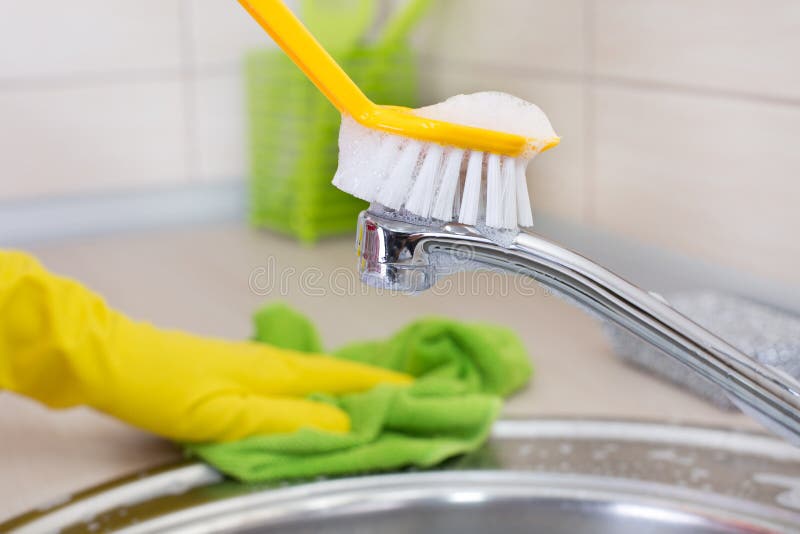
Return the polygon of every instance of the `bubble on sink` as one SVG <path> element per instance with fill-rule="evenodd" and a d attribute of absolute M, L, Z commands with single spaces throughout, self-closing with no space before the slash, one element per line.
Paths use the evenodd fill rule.
<path fill-rule="evenodd" d="M 36 509 L 38 511 L 44 512 L 61 505 L 65 504 L 72 499 L 72 495 L 68 494 L 66 495 L 60 496 L 47 501 L 39 505 Z"/>
<path fill-rule="evenodd" d="M 607 459 L 609 455 L 610 455 L 618 450 L 618 446 L 614 444 L 607 444 L 593 450 L 591 455 L 593 460 L 598 461 L 602 461 Z"/>
<path fill-rule="evenodd" d="M 756 473 L 752 478 L 759 484 L 776 487 L 785 490 L 779 493 L 775 496 L 775 501 L 785 507 L 800 510 L 800 478 L 773 473 Z"/>
<path fill-rule="evenodd" d="M 90 510 L 86 510 L 81 513 L 77 522 L 89 524 L 90 522 L 94 521 L 96 514 L 94 511 Z"/>
<path fill-rule="evenodd" d="M 694 457 L 689 455 L 681 455 L 673 449 L 653 449 L 647 453 L 648 458 L 652 460 L 667 462 L 684 466 L 689 466 L 694 464 Z"/>
<path fill-rule="evenodd" d="M 729 457 L 729 454 L 725 451 L 718 450 L 720 451 L 715 451 L 712 456 L 715 461 L 720 462 L 724 462 L 728 461 Z"/>
<path fill-rule="evenodd" d="M 707 479 L 710 473 L 707 469 L 700 467 L 693 467 L 689 473 L 689 477 L 692 482 L 696 483 L 703 479 Z"/>
<path fill-rule="evenodd" d="M 183 494 L 191 488 L 191 485 L 188 481 L 180 479 L 171 482 L 163 489 L 166 494 L 178 495 Z"/>

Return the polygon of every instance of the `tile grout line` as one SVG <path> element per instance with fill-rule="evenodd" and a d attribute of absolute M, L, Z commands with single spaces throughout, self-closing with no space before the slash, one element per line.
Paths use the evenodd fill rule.
<path fill-rule="evenodd" d="M 596 158 L 595 117 L 596 107 L 594 87 L 595 55 L 595 31 L 594 0 L 583 0 L 583 18 L 582 23 L 584 63 L 584 77 L 582 85 L 583 118 L 584 122 L 583 135 L 583 181 L 584 189 L 582 199 L 582 219 L 585 224 L 591 224 L 595 222 L 596 216 L 596 182 L 597 178 L 596 165 Z"/>
<path fill-rule="evenodd" d="M 175 67 L 151 69 L 138 69 L 129 71 L 109 72 L 89 72 L 66 75 L 23 78 L 13 80 L 0 78 L 0 94 L 7 92 L 32 91 L 56 91 L 74 88 L 80 88 L 143 83 L 149 83 L 182 80 L 186 67 L 182 64 Z M 200 77 L 237 76 L 239 64 L 222 62 L 193 68 L 193 76 Z"/>
<path fill-rule="evenodd" d="M 512 65 L 505 65 L 496 63 L 466 59 L 452 59 L 430 54 L 418 53 L 417 56 L 420 62 L 430 64 L 439 67 L 449 67 L 461 70 L 473 71 L 477 69 L 492 71 L 515 77 L 534 77 L 539 79 L 566 82 L 580 82 L 583 77 L 581 73 L 572 72 L 564 70 L 550 69 Z"/>
<path fill-rule="evenodd" d="M 636 89 L 645 91 L 687 95 L 702 98 L 722 99 L 761 104 L 789 107 L 800 107 L 800 98 L 775 96 L 757 93 L 689 85 L 683 84 L 606 75 L 599 75 L 592 73 L 581 73 L 552 69 L 532 68 L 519 65 L 505 65 L 472 60 L 450 59 L 428 54 L 419 54 L 420 60 L 440 66 L 445 65 L 454 69 L 474 71 L 479 69 L 499 73 L 510 76 L 535 78 L 539 80 L 566 83 L 582 83 L 588 79 L 594 86 Z"/>
<path fill-rule="evenodd" d="M 187 184 L 192 184 L 198 181 L 199 173 L 196 167 L 197 157 L 197 140 L 195 111 L 196 107 L 196 90 L 194 66 L 195 60 L 195 53 L 193 39 L 194 19 L 193 15 L 192 0 L 181 0 L 179 10 L 179 42 L 181 54 L 181 64 L 180 73 L 183 101 L 184 141 L 184 179 Z"/>
<path fill-rule="evenodd" d="M 608 75 L 594 75 L 593 80 L 596 85 L 606 87 L 619 88 L 684 95 L 721 100 L 733 100 L 741 102 L 788 107 L 800 107 L 800 98 L 776 96 L 742 91 L 711 88 L 661 81 L 640 79 Z"/>
<path fill-rule="evenodd" d="M 749 92 L 711 88 L 659 81 L 616 76 L 579 73 L 552 69 L 528 68 L 521 66 L 507 66 L 477 61 L 447 59 L 427 54 L 419 54 L 419 60 L 433 64 L 446 64 L 454 69 L 469 70 L 484 69 L 516 77 L 530 77 L 538 80 L 580 84 L 588 79 L 596 87 L 624 88 L 708 98 L 731 100 L 760 104 L 788 107 L 800 107 L 800 98 L 775 96 Z M 182 65 L 175 68 L 141 69 L 124 72 L 92 72 L 64 75 L 9 79 L 0 78 L 0 92 L 35 91 L 56 91 L 65 89 L 93 87 L 104 85 L 148 83 L 184 79 L 186 67 Z M 191 66 L 192 79 L 237 75 L 237 63 L 220 62 L 211 65 Z M 191 54 L 195 53 L 190 42 Z"/>
<path fill-rule="evenodd" d="M 47 91 L 108 85 L 158 82 L 179 80 L 181 75 L 181 65 L 174 67 L 138 69 L 128 71 L 106 72 L 90 72 L 62 75 L 29 77 L 16 79 L 7 79 L 0 78 L 0 92 L 29 91 Z"/>

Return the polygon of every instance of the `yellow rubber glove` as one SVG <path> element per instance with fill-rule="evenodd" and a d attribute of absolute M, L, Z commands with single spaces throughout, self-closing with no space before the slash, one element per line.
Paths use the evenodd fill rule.
<path fill-rule="evenodd" d="M 251 435 L 294 431 L 304 426 L 340 432 L 349 430 L 349 417 L 339 409 L 302 398 L 312 392 L 345 393 L 368 389 L 381 382 L 405 384 L 413 380 L 407 375 L 324 356 L 299 353 L 252 342 L 235 342 L 203 338 L 175 331 L 163 331 L 143 322 L 136 322 L 109 308 L 102 299 L 76 282 L 48 273 L 35 259 L 23 253 L 0 251 L 0 387 L 37 399 L 55 409 L 85 404 L 146 430 L 180 441 L 229 441 Z"/>

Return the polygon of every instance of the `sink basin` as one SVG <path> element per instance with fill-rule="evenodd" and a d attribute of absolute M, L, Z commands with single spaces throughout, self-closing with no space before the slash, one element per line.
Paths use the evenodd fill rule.
<path fill-rule="evenodd" d="M 768 436 L 723 430 L 639 422 L 568 420 L 538 420 L 530 421 L 501 421 L 495 425 L 491 440 L 479 451 L 450 461 L 434 470 L 253 485 L 231 482 L 203 464 L 186 463 L 136 475 L 85 492 L 49 510 L 38 510 L 1 525 L 0 532 L 98 532 L 153 533 L 157 532 L 324 533 L 498 532 L 587 533 L 631 532 L 660 534 L 679 533 L 800 532 L 800 450 Z"/>

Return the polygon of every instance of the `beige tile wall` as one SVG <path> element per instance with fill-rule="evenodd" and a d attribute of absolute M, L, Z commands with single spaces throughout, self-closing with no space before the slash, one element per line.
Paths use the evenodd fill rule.
<path fill-rule="evenodd" d="M 59 0 L 40 0 L 34 3 L 21 0 L 4 0 L 0 23 L 0 81 L 17 81 L 42 78 L 50 80 L 65 76 L 81 82 L 91 75 L 128 74 L 175 69 L 181 65 L 180 20 L 181 0 L 73 0 L 66 2 Z"/>
<path fill-rule="evenodd" d="M 449 60 L 513 66 L 527 72 L 535 70 L 582 73 L 584 66 L 584 44 L 587 37 L 582 24 L 584 9 L 584 0 L 560 0 L 555 2 L 543 0 L 432 0 L 433 6 L 426 22 L 416 35 L 421 49 L 424 53 Z"/>
<path fill-rule="evenodd" d="M 440 0 L 416 41 L 425 59 L 425 97 L 432 102 L 459 92 L 491 88 L 509 91 L 541 105 L 563 138 L 562 145 L 533 164 L 530 177 L 535 209 L 800 287 L 800 149 L 796 146 L 800 133 L 800 4 L 794 0 L 593 0 L 554 2 L 535 0 Z"/>
<path fill-rule="evenodd" d="M 800 224 L 800 152 L 793 142 L 800 129 L 800 107 L 668 92 L 642 91 L 625 87 L 597 87 L 594 92 L 596 125 L 594 193 L 592 221 L 612 230 L 668 247 L 771 277 L 800 282 L 800 241 L 796 234 Z"/>
<path fill-rule="evenodd" d="M 800 151 L 793 146 L 800 130 L 800 4 L 795 0 L 492 0 L 433 0 L 433 8 L 414 38 L 423 60 L 422 93 L 428 103 L 462 92 L 490 89 L 505 90 L 538 103 L 550 116 L 564 143 L 533 164 L 530 179 L 535 211 L 598 227 L 763 276 L 800 285 L 800 209 Z M 0 17 L 0 198 L 20 201 L 41 196 L 240 180 L 246 169 L 241 58 L 246 49 L 270 42 L 233 0 L 74 0 L 70 2 L 9 0 Z"/>
<path fill-rule="evenodd" d="M 724 92 L 749 94 L 758 97 L 800 98 L 800 79 L 796 66 L 800 36 L 800 3 L 794 0 L 598 0 L 587 4 L 594 22 L 594 61 L 597 75 L 641 81 L 645 80 L 667 85 L 714 89 Z"/>
<path fill-rule="evenodd" d="M 240 67 L 244 51 L 257 45 L 273 46 L 269 38 L 234 0 L 76 0 L 71 2 L 10 0 L 4 3 L 0 24 L 0 201 L 21 201 L 41 197 L 171 186 L 242 179 L 245 172 L 246 144 L 244 140 L 243 91 Z"/>
<path fill-rule="evenodd" d="M 0 91 L 0 199 L 14 199 L 102 190 L 109 190 L 177 184 L 186 179 L 184 152 L 186 146 L 182 86 L 178 79 L 159 81 L 129 81 L 125 83 L 65 84 L 55 89 L 46 84 L 35 84 L 22 90 Z"/>

